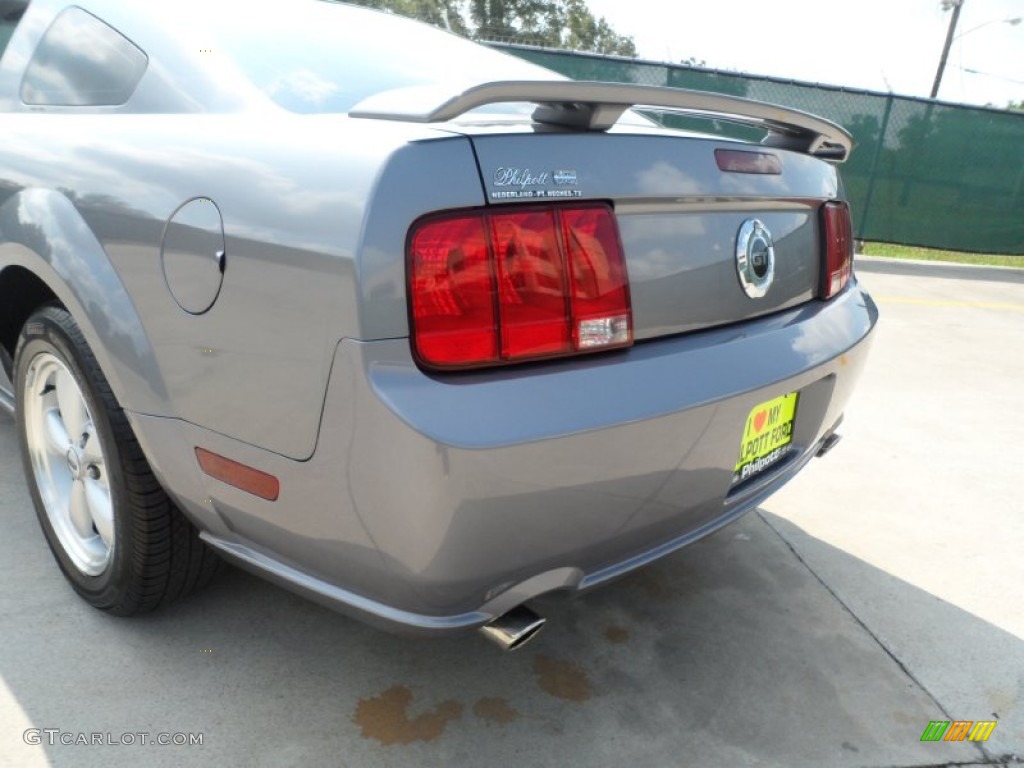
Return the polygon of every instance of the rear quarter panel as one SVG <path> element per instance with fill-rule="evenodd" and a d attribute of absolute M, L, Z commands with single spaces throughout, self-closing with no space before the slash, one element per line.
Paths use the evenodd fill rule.
<path fill-rule="evenodd" d="M 45 191 L 63 197 L 97 245 L 89 266 L 75 272 L 56 270 L 58 279 L 80 297 L 79 305 L 92 305 L 93 342 L 108 349 L 115 379 L 126 383 L 117 394 L 126 408 L 154 415 L 175 416 L 293 458 L 308 458 L 314 451 L 332 352 L 341 338 L 367 338 L 369 326 L 394 313 L 405 324 L 404 291 L 373 281 L 378 271 L 401 271 L 407 224 L 428 207 L 477 205 L 483 198 L 469 142 L 456 136 L 428 142 L 431 130 L 330 117 L 274 114 L 255 117 L 242 115 L 8 115 L 0 127 L 0 204 L 22 225 L 25 197 Z M 205 315 L 190 315 L 177 306 L 166 285 L 161 264 L 161 239 L 169 216 L 187 199 L 206 196 L 217 203 L 224 219 L 228 262 L 219 299 Z M 145 357 L 127 354 L 108 329 L 119 322 L 134 327 L 153 352 Z M 43 263 L 49 244 L 63 237 L 43 220 L 21 243 Z M 103 286 L 80 276 L 105 273 L 123 287 L 123 302 L 111 302 Z M 357 261 L 367 220 L 373 236 L 365 268 Z M 441 177 L 446 182 L 424 195 L 424 179 Z M 374 196 L 380 178 L 390 179 L 383 195 Z M 404 166 L 397 174 L 387 170 L 393 162 Z M 364 288 L 359 287 L 361 270 L 367 274 Z"/>

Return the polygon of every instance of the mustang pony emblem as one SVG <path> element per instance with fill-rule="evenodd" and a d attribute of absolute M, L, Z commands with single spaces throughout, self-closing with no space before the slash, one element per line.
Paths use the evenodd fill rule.
<path fill-rule="evenodd" d="M 775 271 L 775 251 L 772 236 L 766 226 L 759 219 L 748 219 L 741 226 L 737 237 L 736 252 L 737 271 L 741 285 L 748 296 L 755 299 L 764 297 L 774 281 Z"/>

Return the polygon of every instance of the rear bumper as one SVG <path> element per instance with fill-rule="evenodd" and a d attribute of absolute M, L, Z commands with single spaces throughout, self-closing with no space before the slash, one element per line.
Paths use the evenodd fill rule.
<path fill-rule="evenodd" d="M 176 420 L 133 416 L 156 469 L 211 544 L 233 560 L 281 584 L 372 623 L 405 630 L 432 632 L 479 626 L 524 601 L 550 591 L 588 589 L 697 540 L 750 510 L 792 477 L 815 454 L 837 423 L 865 360 L 878 310 L 856 283 L 841 296 L 740 325 L 644 343 L 618 354 L 488 373 L 430 377 L 414 367 L 406 340 L 340 343 L 335 357 L 316 452 L 308 462 L 295 462 Z M 801 393 L 791 454 L 784 461 L 738 487 L 730 483 L 745 417 L 756 404 L 793 390 Z M 263 501 L 199 474 L 191 452 L 197 444 L 279 476 L 282 492 L 277 502 Z"/>

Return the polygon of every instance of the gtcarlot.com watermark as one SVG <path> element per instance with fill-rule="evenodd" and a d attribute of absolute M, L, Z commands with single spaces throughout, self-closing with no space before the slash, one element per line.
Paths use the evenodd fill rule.
<path fill-rule="evenodd" d="M 23 740 L 27 745 L 63 746 L 146 746 L 150 745 L 167 746 L 203 746 L 204 733 L 169 733 L 129 732 L 116 733 L 112 732 L 74 732 L 53 728 L 30 728 L 23 732 Z"/>

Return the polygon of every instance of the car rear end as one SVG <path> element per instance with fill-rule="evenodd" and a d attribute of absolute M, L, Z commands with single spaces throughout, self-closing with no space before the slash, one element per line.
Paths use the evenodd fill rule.
<path fill-rule="evenodd" d="M 400 285 L 364 284 L 364 310 L 374 307 L 376 297 L 400 301 L 405 332 L 342 342 L 334 362 L 315 465 L 336 468 L 322 501 L 356 515 L 381 559 L 354 578 L 348 564 L 325 553 L 310 571 L 277 573 L 283 583 L 385 626 L 436 632 L 487 624 L 539 594 L 588 589 L 693 542 L 750 510 L 836 441 L 836 431 L 867 353 L 877 309 L 853 276 L 849 214 L 834 166 L 803 151 L 681 134 L 641 125 L 596 131 L 469 117 L 439 126 L 473 144 L 485 204 L 430 212 L 407 224 Z"/>
<path fill-rule="evenodd" d="M 261 466 L 282 477 L 278 508 L 234 513 L 230 495 L 215 499 L 231 531 L 208 530 L 204 538 L 223 552 L 295 590 L 389 628 L 434 632 L 486 625 L 538 595 L 591 588 L 693 542 L 749 511 L 837 441 L 836 431 L 866 358 L 878 310 L 853 275 L 850 216 L 835 165 L 850 149 L 849 135 L 819 118 L 741 99 L 658 89 L 551 81 L 483 82 L 467 89 L 438 83 L 375 93 L 348 111 L 350 120 L 424 123 L 436 129 L 431 139 L 419 133 L 380 173 L 356 257 L 360 332 L 339 342 L 331 369 L 316 452 L 302 467 Z M 626 110 L 642 104 L 758 125 L 767 137 L 759 144 L 666 130 Z M 430 189 L 444 190 L 467 177 L 466 158 L 472 158 L 476 202 L 452 207 L 431 205 Z M 439 166 L 442 146 L 470 148 L 456 168 Z M 432 175 L 402 186 L 419 169 Z"/>

